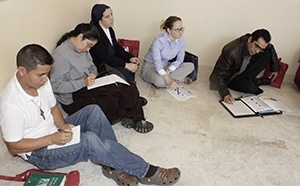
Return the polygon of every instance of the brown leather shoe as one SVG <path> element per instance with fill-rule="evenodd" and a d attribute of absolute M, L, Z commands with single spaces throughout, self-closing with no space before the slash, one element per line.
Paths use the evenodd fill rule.
<path fill-rule="evenodd" d="M 152 176 L 148 178 L 146 177 L 142 178 L 138 178 L 138 181 L 143 184 L 150 185 L 172 185 L 176 183 L 180 178 L 181 173 L 179 169 L 177 168 L 166 169 L 158 167 L 158 168 L 155 174 Z"/>
<path fill-rule="evenodd" d="M 114 180 L 117 184 L 118 185 L 134 186 L 138 186 L 138 179 L 134 176 L 127 174 L 118 170 L 112 170 L 111 168 L 104 166 L 102 168 L 102 172 L 105 177 L 106 175 L 106 177 Z"/>

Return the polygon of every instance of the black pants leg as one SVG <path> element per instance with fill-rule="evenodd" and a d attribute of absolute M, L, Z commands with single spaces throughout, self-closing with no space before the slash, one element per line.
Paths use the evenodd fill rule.
<path fill-rule="evenodd" d="M 229 83 L 227 87 L 237 91 L 245 92 L 246 93 L 259 94 L 263 92 L 258 86 L 258 83 L 256 78 L 259 73 L 263 70 L 265 69 L 266 65 L 270 62 L 271 58 L 271 54 L 268 52 L 263 52 L 252 56 L 250 62 L 245 70 L 245 71 L 238 75 L 232 80 Z"/>
<path fill-rule="evenodd" d="M 135 80 L 135 73 L 133 73 L 127 69 L 123 67 L 113 67 L 123 74 L 127 81 L 130 82 L 134 82 Z"/>

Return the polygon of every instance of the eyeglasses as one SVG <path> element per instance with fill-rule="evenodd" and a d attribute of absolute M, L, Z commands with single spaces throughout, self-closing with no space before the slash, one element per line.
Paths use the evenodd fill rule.
<path fill-rule="evenodd" d="M 94 45 L 94 44 L 89 42 L 88 39 L 85 39 L 86 43 L 88 48 L 92 48 Z"/>
<path fill-rule="evenodd" d="M 178 32 L 182 31 L 182 33 L 185 29 L 183 26 L 182 28 L 172 29 L 170 29 L 176 31 L 174 32 Z"/>
<path fill-rule="evenodd" d="M 262 51 L 263 53 L 264 49 L 260 47 L 257 43 L 254 43 L 254 47 L 260 51 L 261 53 Z"/>

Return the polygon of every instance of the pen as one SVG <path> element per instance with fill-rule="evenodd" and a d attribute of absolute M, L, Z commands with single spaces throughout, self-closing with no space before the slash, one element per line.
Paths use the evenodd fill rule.
<path fill-rule="evenodd" d="M 56 129 L 60 132 L 68 133 L 70 132 L 60 129 Z"/>
<path fill-rule="evenodd" d="M 262 114 L 259 112 L 258 111 L 258 115 L 262 118 L 264 118 Z"/>
<path fill-rule="evenodd" d="M 85 72 L 84 73 L 85 76 L 89 76 L 89 74 Z"/>

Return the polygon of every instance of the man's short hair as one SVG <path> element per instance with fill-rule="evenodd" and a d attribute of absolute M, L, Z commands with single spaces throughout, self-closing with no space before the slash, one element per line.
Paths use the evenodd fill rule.
<path fill-rule="evenodd" d="M 271 41 L 271 36 L 269 32 L 270 31 L 268 31 L 265 29 L 259 29 L 257 30 L 256 30 L 251 34 L 252 38 L 252 42 L 255 41 L 257 41 L 261 36 L 267 44 L 268 43 Z"/>
<path fill-rule="evenodd" d="M 17 55 L 17 67 L 21 66 L 25 68 L 28 72 L 29 71 L 36 69 L 37 65 L 52 65 L 54 61 L 50 53 L 43 47 L 37 44 L 29 44 L 20 49 L 20 50 Z"/>

